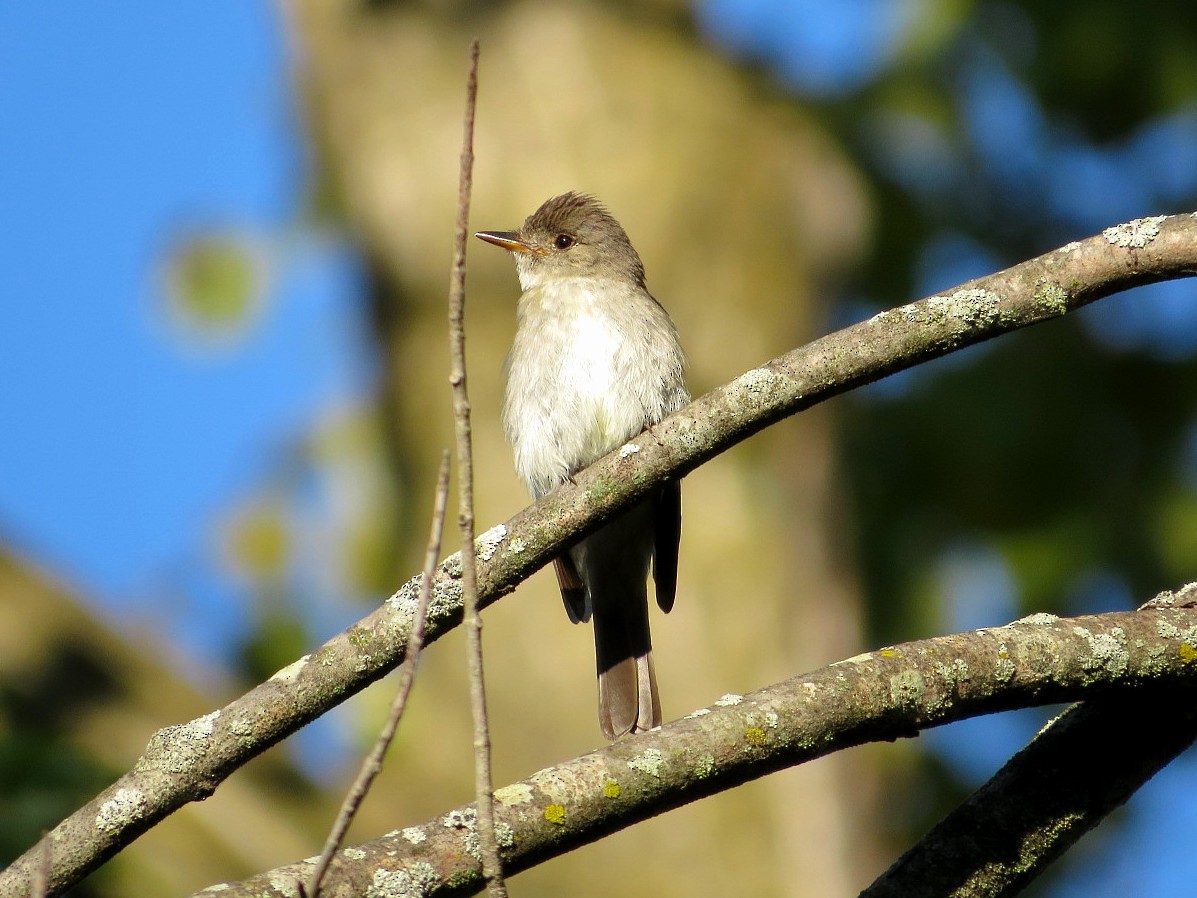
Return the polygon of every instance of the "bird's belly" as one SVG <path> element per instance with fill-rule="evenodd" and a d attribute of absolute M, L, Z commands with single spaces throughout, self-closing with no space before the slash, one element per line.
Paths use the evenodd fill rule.
<path fill-rule="evenodd" d="M 616 332 L 609 320 L 600 315 L 578 315 L 571 324 L 572 338 L 560 356 L 559 373 L 559 401 L 555 408 L 556 425 L 563 448 L 579 462 L 586 464 L 607 453 L 641 429 L 644 422 L 644 409 L 630 372 L 619 364 L 628 354 L 622 351 L 624 338 Z"/>
<path fill-rule="evenodd" d="M 642 428 L 644 410 L 630 380 L 628 371 L 619 369 L 622 339 L 601 316 L 580 316 L 573 324 L 574 336 L 567 351 L 561 354 L 559 381 L 562 400 L 573 407 L 560 407 L 561 416 L 577 430 L 576 438 L 587 444 L 579 450 L 587 462 L 610 451 Z"/>

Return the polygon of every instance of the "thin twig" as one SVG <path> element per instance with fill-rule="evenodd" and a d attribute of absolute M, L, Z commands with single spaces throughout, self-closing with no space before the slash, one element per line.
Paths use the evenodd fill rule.
<path fill-rule="evenodd" d="M 309 898 L 318 898 L 321 884 L 329 867 L 374 779 L 381 770 L 383 760 L 407 706 L 424 641 L 427 610 L 433 590 L 433 576 L 440 554 L 448 492 L 450 457 L 447 449 L 443 454 L 437 480 L 433 510 L 414 622 L 409 635 L 404 662 L 400 670 L 398 687 L 391 704 L 388 716 L 370 753 L 364 760 L 356 778 L 345 798 L 324 846 L 321 856 L 306 885 L 301 885 L 301 893 Z"/>
<path fill-rule="evenodd" d="M 454 397 L 454 413 L 458 460 L 459 522 L 462 542 L 462 583 L 471 701 L 474 724 L 475 780 L 478 831 L 482 855 L 483 872 L 492 898 L 506 898 L 506 890 L 494 821 L 493 788 L 490 741 L 482 658 L 481 621 L 478 604 L 476 560 L 474 544 L 473 477 L 470 413 L 466 375 L 464 322 L 466 246 L 472 181 L 474 120 L 476 103 L 479 44 L 476 38 L 471 44 L 466 106 L 461 157 L 455 245 L 449 295 L 451 359 L 451 381 Z"/>

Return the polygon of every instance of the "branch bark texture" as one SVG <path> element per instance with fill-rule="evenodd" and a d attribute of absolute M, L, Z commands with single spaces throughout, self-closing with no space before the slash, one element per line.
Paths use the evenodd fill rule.
<path fill-rule="evenodd" d="M 779 770 L 859 743 L 914 736 L 921 729 L 984 713 L 1096 695 L 1122 706 L 1142 703 L 1146 707 L 1182 692 L 1190 702 L 1197 683 L 1197 609 L 1146 609 L 1069 619 L 1039 614 L 1010 625 L 909 643 L 852 658 L 745 696 L 729 696 L 676 722 L 545 770 L 496 791 L 496 822 L 504 837 L 504 866 L 513 873 L 659 813 Z M 377 894 L 465 895 L 483 889 L 475 812 L 472 805 L 341 852 L 325 880 L 325 898 Z M 290 885 L 302 876 L 306 861 L 221 887 L 221 898 L 291 896 Z M 900 894 L 950 894 L 918 887 Z"/>
<path fill-rule="evenodd" d="M 1145 283 L 1197 273 L 1197 217 L 1185 214 L 1136 220 L 959 287 L 880 314 L 772 360 L 704 396 L 577 476 L 575 480 L 480 537 L 477 543 L 479 602 L 484 607 L 508 592 L 564 548 L 646 494 L 661 479 L 683 475 L 778 420 L 845 391 L 963 347 L 1064 314 L 1100 298 Z M 402 660 L 420 586 L 417 575 L 374 612 L 225 707 L 190 722 L 158 731 L 133 769 L 47 835 L 53 852 L 52 893 L 69 887 L 175 809 L 208 796 L 233 770 L 388 672 Z M 460 556 L 453 556 L 441 565 L 429 610 L 428 640 L 437 638 L 462 621 Z M 0 898 L 26 895 L 41 852 L 36 846 L 0 873 Z"/>

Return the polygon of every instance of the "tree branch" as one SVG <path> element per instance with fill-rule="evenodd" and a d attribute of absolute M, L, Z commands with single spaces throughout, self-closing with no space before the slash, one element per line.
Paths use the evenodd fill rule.
<path fill-rule="evenodd" d="M 1004 626 L 914 642 L 851 658 L 742 697 L 726 696 L 713 706 L 635 738 L 620 741 L 497 790 L 496 822 L 511 828 L 512 842 L 505 854 L 505 868 L 512 874 L 657 814 L 776 771 L 856 744 L 915 736 L 920 729 L 991 712 L 1058 702 L 1095 694 L 1122 703 L 1185 695 L 1182 704 L 1190 705 L 1197 680 L 1197 609 L 1151 609 L 1066 619 L 1041 614 Z M 421 825 L 401 829 L 338 854 L 325 884 L 326 898 L 349 898 L 385 884 L 398 895 L 418 887 L 424 896 L 471 894 L 483 888 L 473 806 L 465 806 Z M 303 872 L 303 862 L 221 886 L 221 898 L 262 898 L 287 895 L 284 887 Z M 900 894 L 935 895 L 920 885 Z"/>
<path fill-rule="evenodd" d="M 1000 898 L 1016 894 L 1165 765 L 1197 740 L 1197 709 L 1192 688 L 1162 688 L 1101 696 L 1073 706 L 1047 726 L 1036 738 L 870 886 L 860 898 L 903 898 L 910 895 Z M 1191 584 L 1176 593 L 1163 593 L 1145 607 L 1192 607 L 1197 601 L 1197 584 Z M 1177 651 L 1191 656 L 1194 633 L 1188 632 Z"/>
<path fill-rule="evenodd" d="M 845 391 L 963 347 L 1058 316 L 1100 298 L 1140 284 L 1197 274 L 1197 219 L 1187 214 L 1136 220 L 952 290 L 885 312 L 772 360 L 704 396 L 581 473 L 575 479 L 478 539 L 479 603 L 484 607 L 507 593 L 564 548 L 646 494 L 658 480 L 683 475 L 774 422 Z M 206 798 L 230 772 L 386 673 L 401 661 L 420 583 L 417 575 L 374 612 L 219 711 L 157 732 L 134 768 L 48 834 L 54 853 L 51 893 L 72 885 L 146 830 L 185 803 Z M 428 640 L 434 640 L 462 621 L 459 556 L 442 563 L 429 612 Z M 36 846 L 0 873 L 0 898 L 26 895 L 41 851 Z"/>

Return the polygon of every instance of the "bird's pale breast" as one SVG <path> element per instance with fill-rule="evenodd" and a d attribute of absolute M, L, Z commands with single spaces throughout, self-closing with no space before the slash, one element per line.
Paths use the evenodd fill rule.
<path fill-rule="evenodd" d="M 649 296 L 617 286 L 607 291 L 588 279 L 565 279 L 542 284 L 525 292 L 520 302 L 518 330 L 509 359 L 504 421 L 515 455 L 517 471 L 535 496 L 543 495 L 575 471 L 616 448 L 666 412 L 670 390 L 680 388 L 680 361 L 644 352 L 660 319 L 673 331 L 663 311 Z"/>

